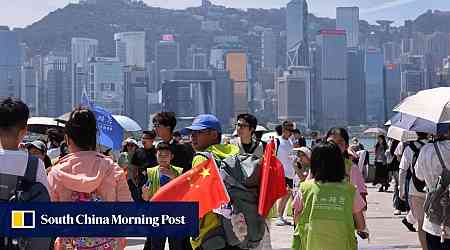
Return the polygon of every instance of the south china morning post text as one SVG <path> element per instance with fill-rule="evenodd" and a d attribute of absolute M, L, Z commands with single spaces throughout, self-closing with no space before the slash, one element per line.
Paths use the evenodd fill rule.
<path fill-rule="evenodd" d="M 198 237 L 199 222 L 198 217 L 198 203 L 186 202 L 156 202 L 144 203 L 122 202 L 87 202 L 79 203 L 59 202 L 57 203 L 0 203 L 0 218 L 6 218 L 0 221 L 0 236 L 15 237 L 73 237 L 77 236 L 88 237 L 141 237 L 148 236 L 167 237 Z"/>
<path fill-rule="evenodd" d="M 42 214 L 40 218 L 40 225 L 45 225 L 89 225 L 146 225 L 154 227 L 158 227 L 161 225 L 186 225 L 186 216 L 172 216 L 165 214 L 156 217 L 148 216 L 143 215 L 130 217 L 119 214 L 114 214 L 110 216 L 98 216 L 94 214 L 79 214 L 75 216 L 68 214 L 63 216 L 55 217 L 50 216 L 47 214 Z"/>

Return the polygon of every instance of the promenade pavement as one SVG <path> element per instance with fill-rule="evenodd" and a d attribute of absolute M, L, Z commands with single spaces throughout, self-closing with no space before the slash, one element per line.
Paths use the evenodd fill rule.
<path fill-rule="evenodd" d="M 401 222 L 405 214 L 398 216 L 393 216 L 392 199 L 392 192 L 377 192 L 378 189 L 368 184 L 369 195 L 368 196 L 368 210 L 366 215 L 370 236 L 370 242 L 367 240 L 359 240 L 359 249 L 366 250 L 384 250 L 407 249 L 412 249 L 416 250 L 421 249 L 418 242 L 417 233 L 409 232 Z M 273 250 L 286 250 L 290 249 L 293 230 L 293 226 L 276 226 L 272 222 L 271 231 L 271 237 Z M 127 250 L 142 250 L 145 238 L 129 238 Z"/>

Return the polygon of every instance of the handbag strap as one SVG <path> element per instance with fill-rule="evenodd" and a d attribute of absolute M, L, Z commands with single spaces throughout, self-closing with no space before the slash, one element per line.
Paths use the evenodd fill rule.
<path fill-rule="evenodd" d="M 442 156 L 441 152 L 437 144 L 437 142 L 433 143 L 435 149 L 439 160 L 441 164 L 441 166 L 443 170 L 447 169 L 447 168 L 443 159 Z"/>

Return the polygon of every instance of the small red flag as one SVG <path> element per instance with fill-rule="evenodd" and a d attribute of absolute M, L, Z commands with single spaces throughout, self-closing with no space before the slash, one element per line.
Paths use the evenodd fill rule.
<path fill-rule="evenodd" d="M 227 204 L 230 200 L 228 193 L 227 193 L 214 160 L 208 158 L 208 160 L 200 164 L 189 171 L 171 181 L 167 184 L 160 188 L 152 198 L 152 202 L 163 202 L 171 201 L 175 202 L 179 201 L 190 202 L 199 202 L 199 218 L 202 218 L 206 214 L 214 209 L 219 208 L 222 204 Z"/>
<path fill-rule="evenodd" d="M 286 195 L 287 193 L 285 178 L 284 169 L 281 162 L 277 159 L 276 155 L 275 144 L 273 140 L 267 144 L 264 154 L 264 158 L 261 164 L 261 173 L 260 190 L 259 199 L 258 212 L 261 216 L 266 217 L 274 204 L 278 199 Z"/>

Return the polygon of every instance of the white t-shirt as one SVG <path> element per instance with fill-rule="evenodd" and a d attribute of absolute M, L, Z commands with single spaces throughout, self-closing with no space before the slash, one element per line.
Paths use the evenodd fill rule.
<path fill-rule="evenodd" d="M 280 143 L 278 147 L 277 156 L 278 160 L 279 159 L 283 166 L 285 174 L 285 178 L 286 177 L 290 179 L 293 179 L 295 174 L 294 172 L 293 165 L 293 160 L 291 155 L 293 151 L 293 145 L 290 139 L 283 139 L 282 137 L 278 137 Z"/>
<path fill-rule="evenodd" d="M 415 168 L 417 178 L 426 182 L 427 188 L 429 190 L 434 188 L 437 181 L 442 172 L 442 166 L 439 160 L 435 149 L 433 144 L 429 143 L 422 147 L 422 148 L 416 163 Z M 437 143 L 441 153 L 447 169 L 450 169 L 450 141 L 446 140 Z M 435 236 L 440 237 L 440 231 L 441 233 L 440 225 L 434 224 L 429 221 L 425 215 L 423 230 Z M 450 228 L 446 228 L 446 237 L 444 238 L 450 239 Z"/>
<path fill-rule="evenodd" d="M 415 166 L 411 166 L 414 155 L 414 151 L 408 146 L 404 151 L 401 159 L 399 167 L 400 189 L 400 193 L 403 194 L 405 193 L 405 186 L 404 184 L 406 180 L 407 171 L 408 171 L 410 167 L 414 167 Z M 412 180 L 411 180 L 409 184 L 409 195 L 425 198 L 425 193 L 417 191 L 414 184 Z M 422 146 L 417 142 L 413 142 L 415 146 L 420 150 Z M 422 140 L 423 143 L 426 143 L 426 140 Z"/>
<path fill-rule="evenodd" d="M 26 171 L 27 164 L 28 158 L 28 152 L 21 150 L 16 151 L 0 149 L 0 174 L 6 174 L 20 176 L 24 176 Z M 39 159 L 38 167 L 36 175 L 36 181 L 41 183 L 49 190 L 48 186 L 49 186 L 45 169 L 43 162 Z"/>

